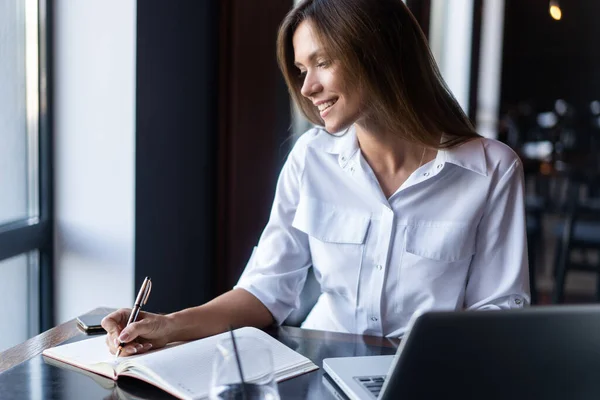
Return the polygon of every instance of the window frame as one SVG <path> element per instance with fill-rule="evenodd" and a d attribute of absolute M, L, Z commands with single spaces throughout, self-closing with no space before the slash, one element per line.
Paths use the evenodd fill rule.
<path fill-rule="evenodd" d="M 33 204 L 37 203 L 38 215 L 21 219 L 0 225 L 0 261 L 38 250 L 38 257 L 29 257 L 39 259 L 39 266 L 30 270 L 37 271 L 38 276 L 33 279 L 39 282 L 39 292 L 32 294 L 36 303 L 33 308 L 39 310 L 39 316 L 30 316 L 29 321 L 37 319 L 37 324 L 30 322 L 32 326 L 37 325 L 38 331 L 45 331 L 54 325 L 53 296 L 53 178 L 53 161 L 51 95 L 52 81 L 51 60 L 52 36 L 52 2 L 48 0 L 25 0 L 37 5 L 37 90 L 38 96 L 36 104 L 38 121 L 28 121 L 28 135 L 31 135 L 28 146 L 29 155 L 37 156 L 37 160 L 32 160 L 37 166 L 38 177 L 37 198 L 31 199 Z M 29 102 L 28 98 L 27 116 L 31 118 Z M 35 145 L 32 154 L 32 141 Z M 26 24 L 31 23 L 26 18 Z M 27 74 L 32 73 L 28 69 Z"/>

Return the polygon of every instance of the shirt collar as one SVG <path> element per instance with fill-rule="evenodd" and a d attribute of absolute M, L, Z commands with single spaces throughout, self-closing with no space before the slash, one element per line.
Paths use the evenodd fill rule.
<path fill-rule="evenodd" d="M 453 148 L 439 150 L 438 158 L 443 162 L 450 163 L 477 173 L 486 177 L 487 175 L 485 152 L 482 139 L 474 139 Z M 332 134 L 325 132 L 312 142 L 311 146 L 332 154 L 338 155 L 338 163 L 343 167 L 355 155 L 359 148 L 358 142 L 354 125 L 351 126 L 339 132 Z"/>
<path fill-rule="evenodd" d="M 440 149 L 439 152 L 441 157 L 444 162 L 450 163 L 477 173 L 486 177 L 487 174 L 485 151 L 482 139 L 479 138 L 471 140 L 456 147 L 448 149 Z"/>
<path fill-rule="evenodd" d="M 359 147 L 354 126 L 353 125 L 339 132 L 333 134 L 323 131 L 324 134 L 320 135 L 311 143 L 311 147 L 313 147 L 331 154 L 338 156 L 338 162 L 343 168 L 349 160 L 357 153 Z"/>

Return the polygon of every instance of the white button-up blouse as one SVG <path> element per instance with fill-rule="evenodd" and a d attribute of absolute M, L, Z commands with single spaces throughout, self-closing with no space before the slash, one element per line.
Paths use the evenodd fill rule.
<path fill-rule="evenodd" d="M 385 197 L 373 172 L 361 154 L 354 127 L 341 136 L 332 136 L 320 128 L 314 128 L 302 135 L 295 144 L 280 174 L 270 218 L 236 287 L 249 291 L 268 308 L 277 322 L 281 323 L 298 305 L 308 268 L 312 265 L 323 292 L 303 324 L 305 328 L 395 337 L 403 334 L 413 313 L 429 310 L 500 309 L 519 308 L 530 302 L 525 224 L 523 171 L 520 160 L 510 148 L 495 140 L 480 138 L 453 149 L 439 150 L 434 160 L 418 168 L 390 198 Z"/>

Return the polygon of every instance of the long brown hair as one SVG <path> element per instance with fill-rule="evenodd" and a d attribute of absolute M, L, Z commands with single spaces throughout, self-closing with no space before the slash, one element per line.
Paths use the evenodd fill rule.
<path fill-rule="evenodd" d="M 300 93 L 302 82 L 298 69 L 294 64 L 293 34 L 302 21 L 309 20 L 324 50 L 330 58 L 338 62 L 342 72 L 349 82 L 356 82 L 361 85 L 380 126 L 397 133 L 403 138 L 433 148 L 453 147 L 479 136 L 444 81 L 428 46 L 426 38 L 413 15 L 401 0 L 303 0 L 287 14 L 280 27 L 277 42 L 277 54 L 279 65 L 288 86 L 291 96 L 308 120 L 318 125 L 324 125 L 315 106 Z M 440 144 L 440 138 L 443 133 L 444 141 Z"/>

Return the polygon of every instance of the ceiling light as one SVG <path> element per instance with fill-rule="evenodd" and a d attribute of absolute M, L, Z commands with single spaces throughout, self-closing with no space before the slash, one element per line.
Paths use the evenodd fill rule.
<path fill-rule="evenodd" d="M 557 0 L 550 0 L 549 7 L 549 12 L 552 18 L 556 20 L 561 20 L 562 14 L 562 12 L 559 5 L 559 1 Z"/>

